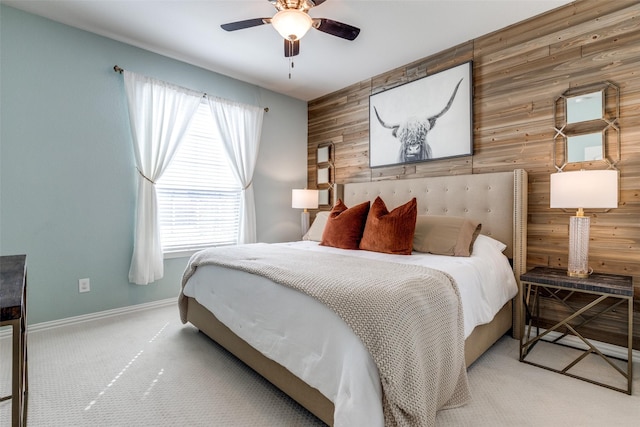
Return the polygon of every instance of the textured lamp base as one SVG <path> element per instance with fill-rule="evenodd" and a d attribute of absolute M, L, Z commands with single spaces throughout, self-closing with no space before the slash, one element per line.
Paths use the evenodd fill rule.
<path fill-rule="evenodd" d="M 568 275 L 572 277 L 587 278 L 590 273 L 588 265 L 589 234 L 590 218 L 583 216 L 572 216 L 570 219 L 569 244 Z"/>
<path fill-rule="evenodd" d="M 302 237 L 306 234 L 309 229 L 310 223 L 310 215 L 309 213 L 306 209 L 302 212 L 301 217 L 301 227 Z"/>

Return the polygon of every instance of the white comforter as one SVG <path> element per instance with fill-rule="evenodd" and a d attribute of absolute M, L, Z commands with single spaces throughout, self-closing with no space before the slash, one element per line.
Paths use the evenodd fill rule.
<path fill-rule="evenodd" d="M 311 297 L 258 276 L 215 266 L 204 266 L 197 269 L 183 290 L 184 294 L 194 298 L 213 313 L 235 333 L 269 358 L 275 360 L 293 373 L 318 390 L 335 404 L 334 422 L 335 426 L 383 426 L 380 382 L 375 364 L 361 342 L 346 324 L 334 313 Z M 305 241 L 280 244 L 308 251 L 321 251 L 428 266 L 448 273 L 457 281 L 463 304 L 465 337 L 469 336 L 476 326 L 490 322 L 499 309 L 517 293 L 517 285 L 507 259 L 502 253 L 503 244 L 480 234 L 474 245 L 473 256 L 465 258 L 414 253 L 410 256 L 384 254 L 366 251 L 344 250 L 321 246 L 317 242 Z"/>

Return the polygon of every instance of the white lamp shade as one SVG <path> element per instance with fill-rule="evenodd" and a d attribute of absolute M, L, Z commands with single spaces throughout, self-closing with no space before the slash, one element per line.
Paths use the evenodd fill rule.
<path fill-rule="evenodd" d="M 301 39 L 311 27 L 313 22 L 311 17 L 306 13 L 296 9 L 286 9 L 278 12 L 272 17 L 271 22 L 273 26 L 283 38 L 293 41 Z"/>
<path fill-rule="evenodd" d="M 618 208 L 618 170 L 582 170 L 581 171 L 563 172 L 551 174 L 550 179 L 550 208 Z"/>
<path fill-rule="evenodd" d="M 309 209 L 313 209 L 318 208 L 318 190 L 302 189 L 292 189 L 292 208 Z"/>

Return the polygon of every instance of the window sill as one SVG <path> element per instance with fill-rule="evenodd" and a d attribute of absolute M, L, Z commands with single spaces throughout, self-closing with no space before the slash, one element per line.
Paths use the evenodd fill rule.
<path fill-rule="evenodd" d="M 221 244 L 217 245 L 213 245 L 199 248 L 183 250 L 182 251 L 164 252 L 163 255 L 163 259 L 183 258 L 187 258 L 200 251 L 209 247 L 217 247 L 230 246 L 234 246 L 234 244 Z"/>
<path fill-rule="evenodd" d="M 200 250 L 201 249 L 192 249 L 194 250 L 189 250 L 173 252 L 167 252 L 163 253 L 163 259 L 183 258 L 187 258 L 190 257 L 194 254 Z"/>

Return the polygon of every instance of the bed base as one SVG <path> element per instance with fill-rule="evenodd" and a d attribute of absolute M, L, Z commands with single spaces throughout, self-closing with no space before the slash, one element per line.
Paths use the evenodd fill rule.
<path fill-rule="evenodd" d="M 349 184 L 337 187 L 336 195 L 341 193 L 348 207 L 381 196 L 390 210 L 414 196 L 418 199 L 418 214 L 452 215 L 472 218 L 482 223 L 482 233 L 508 244 L 504 254 L 512 260 L 514 273 L 518 286 L 518 295 L 504 306 L 489 324 L 477 326 L 465 342 L 465 362 L 468 367 L 500 338 L 511 330 L 513 338 L 519 339 L 520 330 L 511 326 L 520 324 L 523 313 L 521 298 L 522 290 L 519 276 L 526 271 L 527 225 L 527 171 L 519 169 L 510 172 L 389 180 Z M 328 425 L 333 425 L 334 406 L 332 402 L 279 364 L 265 357 L 232 332 L 211 313 L 192 298 L 188 298 L 187 320 L 216 342 L 229 351 Z"/>
<path fill-rule="evenodd" d="M 324 422 L 329 425 L 333 425 L 334 404 L 316 389 L 310 386 L 279 364 L 263 355 L 235 334 L 204 307 L 193 298 L 188 298 L 187 320 L 206 335 L 238 358 L 251 368 Z M 510 331 L 512 323 L 512 304 L 510 300 L 499 312 L 490 323 L 476 327 L 472 333 L 465 341 L 465 361 L 467 368 L 501 337 Z"/>

